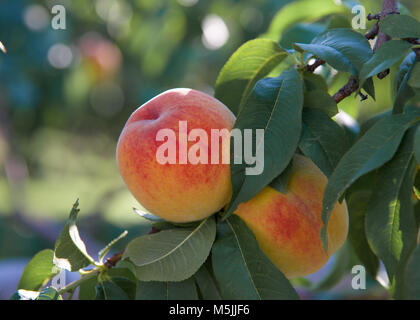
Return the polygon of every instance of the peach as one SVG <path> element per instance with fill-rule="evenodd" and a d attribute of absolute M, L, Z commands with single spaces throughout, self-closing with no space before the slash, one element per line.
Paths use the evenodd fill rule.
<path fill-rule="evenodd" d="M 229 151 L 229 137 L 235 121 L 235 116 L 225 105 L 216 99 L 204 93 L 195 90 L 178 88 L 166 91 L 155 97 L 135 110 L 128 120 L 119 138 L 117 146 L 117 162 L 121 175 L 129 190 L 144 208 L 163 219 L 173 222 L 188 222 L 200 220 L 207 217 L 221 209 L 230 199 L 232 190 L 230 178 L 230 164 L 223 161 L 222 156 Z M 158 160 L 159 149 L 164 143 L 177 152 L 176 163 L 163 163 Z M 207 162 L 181 161 L 181 150 L 188 150 L 188 156 L 195 144 L 199 146 L 197 153 L 201 159 L 206 158 Z M 175 133 L 176 139 L 158 141 L 158 132 L 162 129 L 169 129 Z M 211 143 L 212 129 L 225 130 L 229 133 L 218 137 L 218 148 L 213 148 Z M 192 129 L 202 129 L 208 136 L 207 140 L 197 137 L 190 139 Z M 180 121 L 185 123 L 187 127 L 188 141 L 180 132 Z M 216 159 L 219 155 L 219 161 L 212 161 L 212 150 Z M 166 157 L 170 152 L 168 148 L 164 153 Z"/>
<path fill-rule="evenodd" d="M 348 231 L 348 213 L 345 201 L 335 204 L 328 226 L 328 255 L 323 249 L 320 237 L 320 232 L 323 225 L 321 215 L 323 196 L 328 179 L 310 159 L 300 155 L 294 155 L 291 172 L 286 193 L 284 194 L 269 186 L 264 189 L 248 202 L 240 204 L 235 212 L 254 233 L 261 249 L 276 266 L 289 278 L 293 278 L 307 275 L 316 272 L 325 265 L 331 255 L 341 247 L 346 239 Z"/>

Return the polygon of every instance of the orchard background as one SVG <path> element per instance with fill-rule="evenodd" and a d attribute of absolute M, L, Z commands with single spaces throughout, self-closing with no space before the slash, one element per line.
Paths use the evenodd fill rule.
<path fill-rule="evenodd" d="M 127 235 L 112 247 L 108 256 L 120 252 L 133 239 L 150 231 L 153 222 L 132 211 L 140 206 L 122 182 L 115 164 L 116 141 L 126 120 L 135 108 L 166 89 L 177 87 L 193 88 L 215 95 L 232 108 L 239 101 L 227 95 L 232 88 L 223 86 L 223 76 L 216 82 L 220 71 L 235 51 L 249 56 L 243 43 L 258 38 L 265 38 L 280 43 L 278 49 L 268 48 L 282 53 L 281 61 L 263 76 L 277 76 L 289 67 L 300 64 L 300 71 L 321 76 L 327 80 L 328 88 L 306 92 L 305 99 L 320 104 L 302 107 L 321 110 L 331 116 L 338 110 L 344 111 L 337 118 L 349 137 L 349 147 L 356 142 L 359 127 L 362 134 L 372 127 L 376 115 L 389 110 L 408 112 L 407 124 L 419 103 L 419 70 L 404 83 L 404 76 L 416 59 L 411 48 L 419 44 L 416 39 L 405 39 L 404 33 L 419 33 L 415 28 L 400 29 L 390 23 L 387 30 L 402 32 L 402 37 L 395 33 L 392 47 L 362 70 L 363 64 L 371 58 L 363 55 L 360 37 L 374 38 L 376 19 L 366 19 L 366 29 L 352 29 L 353 7 L 360 4 L 372 15 L 382 12 L 381 1 L 277 0 L 246 1 L 206 0 L 135 0 L 60 1 L 66 10 L 66 29 L 54 30 L 51 26 L 53 1 L 33 1 L 11 0 L 0 3 L 0 41 L 6 46 L 7 54 L 0 53 L 0 299 L 8 299 L 16 290 L 25 265 L 36 253 L 47 248 L 52 249 L 69 216 L 73 204 L 78 198 L 81 211 L 77 218 L 78 229 L 90 255 L 94 257 L 107 243 L 127 230 Z M 384 288 L 386 271 L 366 244 L 353 238 L 364 231 L 351 229 L 349 240 L 322 270 L 310 276 L 292 281 L 292 285 L 303 299 L 365 299 L 390 298 L 390 291 Z M 330 36 L 338 42 L 346 40 L 354 44 L 354 61 L 362 60 L 361 64 L 349 65 L 336 57 L 317 52 L 317 36 L 335 28 L 347 28 L 345 34 L 334 33 Z M 360 218 L 356 213 L 364 211 L 356 205 L 365 203 L 376 183 L 372 171 L 351 185 L 354 192 L 353 206 L 350 211 L 350 223 Z M 362 264 L 368 268 L 366 290 L 352 289 L 352 266 Z M 420 2 L 413 0 L 400 1 L 399 13 L 420 19 Z M 330 129 L 322 115 L 318 122 L 305 124 L 319 130 Z M 415 132 L 408 130 L 402 145 L 410 148 Z M 67 272 L 65 281 L 70 282 L 79 278 L 78 272 Z M 359 96 L 356 80 L 367 80 Z M 336 144 L 340 159 L 347 146 Z M 392 90 L 395 86 L 407 88 L 398 95 Z M 354 151 L 363 155 L 367 148 Z M 381 258 L 387 259 L 386 253 L 380 252 Z M 386 154 L 382 153 L 377 157 L 386 159 Z M 334 168 L 323 167 L 326 173 Z M 373 99 L 372 83 L 376 91 Z M 136 292 L 139 299 L 144 292 Z M 400 141 L 391 152 L 391 158 Z M 229 65 L 224 71 L 229 75 Z M 312 60 L 310 54 L 319 57 Z"/>

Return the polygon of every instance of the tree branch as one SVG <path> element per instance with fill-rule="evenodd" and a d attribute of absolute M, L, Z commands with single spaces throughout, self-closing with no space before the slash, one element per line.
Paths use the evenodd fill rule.
<path fill-rule="evenodd" d="M 379 15 L 379 20 L 380 20 L 391 14 L 399 14 L 398 9 L 398 1 L 396 0 L 383 0 L 381 13 Z M 391 39 L 389 36 L 379 30 L 378 36 L 373 50 L 375 51 L 385 42 Z"/>
<path fill-rule="evenodd" d="M 351 76 L 346 84 L 335 94 L 334 93 L 333 99 L 338 103 L 350 95 L 354 92 L 359 88 L 359 85 L 355 77 Z"/>
<path fill-rule="evenodd" d="M 326 61 L 325 61 L 321 59 L 316 59 L 314 63 L 310 65 L 308 65 L 306 66 L 306 70 L 310 72 L 314 72 L 317 67 L 321 65 L 325 64 Z"/>
<path fill-rule="evenodd" d="M 384 43 L 390 39 L 390 37 L 384 33 L 380 31 L 379 24 L 379 20 L 380 20 L 391 14 L 398 14 L 398 0 L 383 0 L 381 13 L 374 15 L 369 14 L 367 18 L 370 20 L 378 20 L 370 31 L 365 34 L 365 36 L 369 41 L 377 37 L 373 50 L 374 52 Z M 356 79 L 352 75 L 346 84 L 333 96 L 334 100 L 338 103 L 348 96 L 354 92 L 359 89 L 359 85 Z M 388 69 L 381 72 L 377 75 L 379 79 L 383 79 L 389 74 L 390 70 Z M 368 97 L 359 93 L 364 101 Z M 419 57 L 420 51 L 417 56 Z"/>

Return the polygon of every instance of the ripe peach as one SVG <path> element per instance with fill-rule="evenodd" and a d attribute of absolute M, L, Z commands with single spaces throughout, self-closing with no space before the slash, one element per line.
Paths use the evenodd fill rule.
<path fill-rule="evenodd" d="M 216 99 L 202 92 L 190 89 L 173 89 L 162 93 L 141 106 L 130 116 L 120 136 L 117 147 L 117 162 L 122 177 L 129 189 L 142 206 L 154 214 L 168 221 L 177 222 L 188 222 L 203 219 L 221 209 L 229 200 L 231 196 L 230 168 L 228 163 L 222 161 L 222 155 L 229 151 L 229 141 L 230 133 L 235 121 L 235 116 L 226 106 Z M 164 142 L 176 151 L 176 163 L 163 163 L 158 161 L 159 148 Z M 188 150 L 188 157 L 194 145 L 199 147 L 199 157 L 208 159 L 207 163 L 201 162 L 193 164 L 190 160 L 185 163 L 181 161 L 181 150 Z M 168 136 L 165 142 L 157 141 L 158 132 L 162 129 L 170 129 L 175 133 L 176 139 L 171 141 Z M 217 137 L 219 148 L 212 148 L 211 141 L 213 129 L 224 130 L 229 133 Z M 190 139 L 192 129 L 203 129 L 209 139 L 198 138 Z M 184 122 L 187 127 L 188 139 L 182 134 L 180 121 Z M 218 150 L 213 155 L 219 155 L 219 161 L 211 162 L 212 156 L 212 150 Z M 168 156 L 170 152 L 168 147 L 164 156 Z"/>
<path fill-rule="evenodd" d="M 323 223 L 321 217 L 322 204 L 324 191 L 328 179 L 310 159 L 300 155 L 295 155 L 292 164 L 292 171 L 289 178 L 288 189 L 284 194 L 269 186 L 265 188 L 248 202 L 240 204 L 235 212 L 247 225 L 254 233 L 261 248 L 272 262 L 289 278 L 304 276 L 316 272 L 328 261 L 329 257 L 341 247 L 346 239 L 348 231 L 348 213 L 345 201 L 335 204 L 328 226 L 328 255 L 323 249 L 320 237 L 320 233 Z"/>

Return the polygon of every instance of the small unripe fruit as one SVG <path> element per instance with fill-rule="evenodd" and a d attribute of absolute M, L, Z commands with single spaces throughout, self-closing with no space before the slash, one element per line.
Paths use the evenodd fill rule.
<path fill-rule="evenodd" d="M 235 212 L 247 225 L 254 233 L 260 247 L 274 264 L 289 278 L 304 276 L 316 272 L 325 265 L 331 255 L 337 251 L 345 242 L 348 231 L 348 213 L 345 201 L 336 204 L 331 215 L 328 226 L 328 255 L 323 249 L 320 236 L 321 229 L 323 225 L 321 215 L 324 190 L 327 183 L 327 178 L 311 160 L 301 155 L 295 155 L 292 164 L 292 171 L 289 177 L 287 192 L 284 194 L 269 186 L 264 189 L 248 202 L 240 204 Z"/>
<path fill-rule="evenodd" d="M 229 143 L 230 133 L 235 121 L 235 117 L 225 105 L 216 99 L 202 92 L 190 89 L 173 89 L 162 93 L 141 106 L 130 116 L 120 136 L 117 147 L 117 162 L 122 177 L 128 188 L 141 205 L 152 213 L 168 221 L 177 222 L 189 222 L 199 220 L 207 217 L 221 209 L 229 200 L 231 196 L 230 165 L 222 162 L 222 155 L 229 151 Z M 172 150 L 176 150 L 176 163 L 163 163 L 160 158 L 167 156 L 171 152 L 161 153 L 163 143 Z M 226 129 L 227 135 L 218 137 L 218 148 L 211 146 L 212 129 Z M 199 159 L 207 158 L 208 163 L 189 161 L 183 162 L 185 156 L 195 156 L 194 145 L 199 147 Z M 176 138 L 159 141 L 158 136 L 162 129 L 171 130 Z M 208 140 L 190 135 L 193 129 L 199 129 L 207 135 Z M 187 137 L 181 134 L 181 125 L 185 125 Z M 218 161 L 211 162 L 213 152 L 217 155 Z"/>

